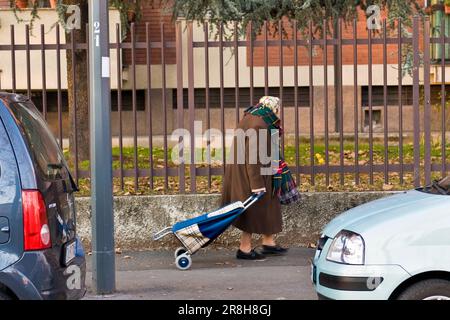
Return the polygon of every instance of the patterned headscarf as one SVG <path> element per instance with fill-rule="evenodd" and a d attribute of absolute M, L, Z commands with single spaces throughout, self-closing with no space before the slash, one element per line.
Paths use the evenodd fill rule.
<path fill-rule="evenodd" d="M 270 108 L 273 112 L 277 114 L 279 110 L 280 106 L 280 100 L 278 97 L 270 96 L 263 96 L 258 102 L 266 107 Z"/>

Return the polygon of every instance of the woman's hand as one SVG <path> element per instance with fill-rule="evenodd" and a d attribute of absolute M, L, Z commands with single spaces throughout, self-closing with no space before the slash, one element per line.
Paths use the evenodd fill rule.
<path fill-rule="evenodd" d="M 266 192 L 266 188 L 262 188 L 258 189 L 252 189 L 252 193 L 259 193 L 264 192 L 265 193 Z"/>

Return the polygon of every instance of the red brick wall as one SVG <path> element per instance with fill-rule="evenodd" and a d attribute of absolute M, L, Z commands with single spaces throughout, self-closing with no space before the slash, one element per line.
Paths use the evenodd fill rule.
<path fill-rule="evenodd" d="M 150 35 L 150 41 L 154 41 L 158 42 L 161 41 L 161 23 L 164 23 L 164 35 L 165 41 L 175 41 L 175 25 L 170 14 L 156 6 L 146 5 L 143 9 L 142 15 L 143 13 L 142 19 L 136 27 L 136 42 L 146 42 L 146 23 L 149 23 Z M 176 64 L 176 53 L 174 48 L 165 48 L 165 58 L 166 64 Z M 151 64 L 161 64 L 161 49 L 151 49 Z M 138 49 L 136 52 L 136 64 L 146 64 L 146 49 Z M 132 61 L 131 56 L 131 50 L 124 50 L 124 64 L 131 65 Z M 125 41 L 131 41 L 131 36 L 129 35 Z"/>
<path fill-rule="evenodd" d="M 8 0 L 0 0 L 0 8 L 10 8 L 10 1 Z"/>
<path fill-rule="evenodd" d="M 360 39 L 367 39 L 368 35 L 366 17 L 363 11 L 359 11 L 357 23 L 357 37 Z M 272 46 L 268 48 L 268 66 L 277 66 L 280 64 L 279 53 L 279 47 Z M 372 45 L 372 64 L 383 64 L 383 48 L 382 44 Z M 368 45 L 357 45 L 357 64 L 368 64 Z M 342 50 L 342 58 L 343 64 L 353 64 L 353 45 L 343 45 Z M 283 65 L 293 65 L 294 59 L 294 48 L 285 46 L 283 49 Z M 264 66 L 264 47 L 254 47 L 254 54 L 253 59 L 255 66 Z M 308 48 L 303 46 L 298 48 L 298 57 L 299 65 L 309 65 L 309 55 Z M 397 45 L 387 45 L 387 63 L 397 64 Z M 313 65 L 323 65 L 323 49 L 319 46 L 315 46 L 313 53 Z M 343 22 L 342 39 L 353 39 L 354 34 L 353 29 L 353 22 L 346 25 Z M 288 34 L 287 39 L 292 39 L 293 32 L 290 22 L 286 21 L 282 25 Z M 328 45 L 328 53 L 327 60 L 329 65 L 333 64 L 333 47 Z M 395 27 L 391 32 L 388 26 L 388 38 L 393 38 L 397 37 L 397 30 Z M 269 27 L 268 40 L 279 40 L 279 35 L 271 34 L 271 27 Z M 372 38 L 382 38 L 381 29 L 380 32 L 372 34 Z M 247 64 L 250 65 L 250 54 L 248 50 L 247 57 Z M 263 41 L 264 38 L 263 33 L 256 38 Z M 420 48 L 423 49 L 423 41 L 421 37 L 420 42 Z M 299 31 L 297 38 L 301 39 L 303 38 Z M 386 15 L 382 14 L 382 18 Z"/>

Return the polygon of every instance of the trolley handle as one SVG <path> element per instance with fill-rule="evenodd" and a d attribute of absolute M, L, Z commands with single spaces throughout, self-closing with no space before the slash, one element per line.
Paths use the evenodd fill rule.
<path fill-rule="evenodd" d="M 171 233 L 172 233 L 172 227 L 168 227 L 166 228 L 165 228 L 156 233 L 153 237 L 153 240 L 158 240 Z"/>
<path fill-rule="evenodd" d="M 244 210 L 248 209 L 248 208 L 261 198 L 265 193 L 263 190 L 262 192 L 254 193 L 246 200 L 245 200 L 243 204 L 244 206 Z"/>

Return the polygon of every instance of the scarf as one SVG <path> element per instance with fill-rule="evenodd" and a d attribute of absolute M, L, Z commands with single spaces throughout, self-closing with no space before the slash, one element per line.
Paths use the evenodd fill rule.
<path fill-rule="evenodd" d="M 296 187 L 297 187 L 289 168 L 284 160 L 281 156 L 281 148 L 280 150 L 280 159 L 276 160 L 272 160 L 272 166 L 274 169 L 274 173 L 272 177 L 273 194 L 278 196 L 281 199 L 285 199 L 286 197 L 290 197 L 292 193 L 297 191 Z M 261 117 L 268 126 L 268 130 L 277 130 L 280 136 L 283 132 L 280 126 L 280 120 L 276 114 L 271 109 L 267 107 L 262 104 L 257 104 L 256 106 L 250 107 L 244 112 L 246 113 L 254 115 Z"/>

